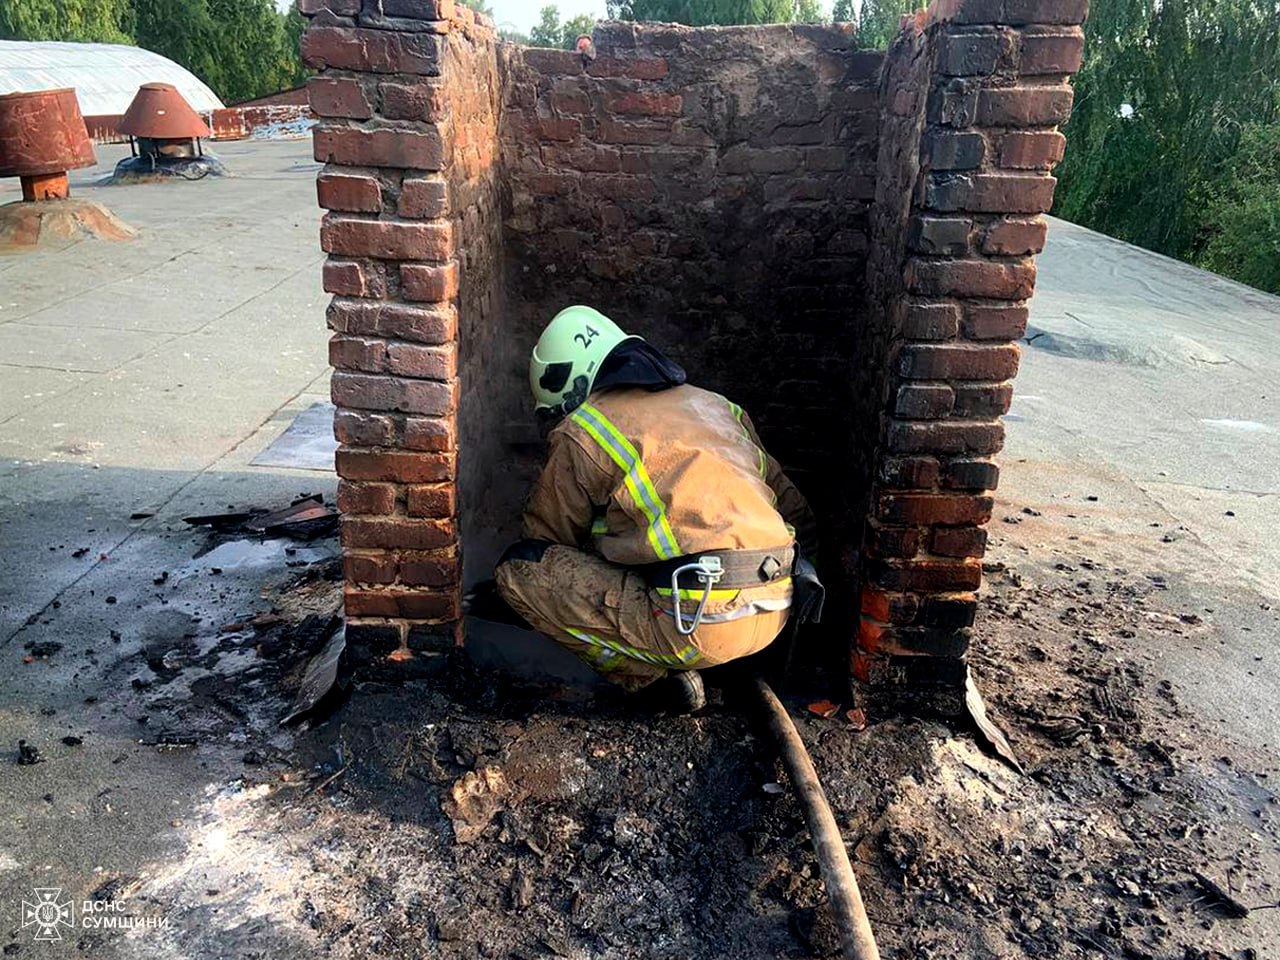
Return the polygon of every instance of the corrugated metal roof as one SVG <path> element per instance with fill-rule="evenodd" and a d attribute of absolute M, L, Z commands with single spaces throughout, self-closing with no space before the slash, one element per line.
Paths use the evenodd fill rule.
<path fill-rule="evenodd" d="M 219 109 L 225 106 L 206 85 L 183 67 L 160 55 L 137 47 L 105 44 L 57 42 L 0 41 L 0 93 L 72 87 L 76 89 L 82 114 L 86 116 L 115 116 L 125 112 L 141 84 L 151 82 L 169 83 L 175 86 L 197 112 Z"/>

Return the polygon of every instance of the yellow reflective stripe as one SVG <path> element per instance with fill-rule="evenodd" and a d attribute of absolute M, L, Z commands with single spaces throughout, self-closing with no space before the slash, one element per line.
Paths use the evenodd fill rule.
<path fill-rule="evenodd" d="M 744 420 L 745 412 L 741 406 L 731 401 L 726 400 L 738 423 L 744 436 L 752 445 L 756 452 L 758 460 L 758 470 L 762 479 L 767 479 L 768 472 L 767 457 L 763 449 L 754 442 Z"/>
<path fill-rule="evenodd" d="M 624 483 L 636 504 L 648 521 L 647 537 L 659 559 L 669 560 L 681 555 L 677 540 L 666 516 L 665 508 L 634 446 L 600 411 L 589 404 L 583 403 L 570 418 L 585 430 L 623 471 Z"/>
<path fill-rule="evenodd" d="M 594 537 L 600 537 L 608 535 L 609 531 L 606 519 L 602 517 L 594 520 L 591 529 L 591 535 Z"/>
<path fill-rule="evenodd" d="M 635 660 L 653 665 L 680 668 L 688 667 L 699 659 L 699 653 L 691 646 L 687 646 L 673 655 L 661 654 L 637 649 L 615 641 L 572 628 L 565 628 L 570 635 L 589 645 Z"/>
<path fill-rule="evenodd" d="M 727 602 L 736 599 L 741 591 L 725 589 L 723 590 L 711 590 L 710 595 L 710 602 Z M 680 589 L 680 599 L 700 601 L 704 592 L 697 589 Z M 656 592 L 663 597 L 672 597 L 672 590 L 668 588 L 656 588 Z"/>

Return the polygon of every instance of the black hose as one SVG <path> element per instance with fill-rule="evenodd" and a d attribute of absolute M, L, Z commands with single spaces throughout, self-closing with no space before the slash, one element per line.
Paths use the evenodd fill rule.
<path fill-rule="evenodd" d="M 829 899 L 831 912 L 839 931 L 845 960 L 881 960 L 844 842 L 811 759 L 801 738 L 784 706 L 767 683 L 758 678 L 753 681 L 755 700 L 779 749 L 785 768 L 802 806 Z"/>

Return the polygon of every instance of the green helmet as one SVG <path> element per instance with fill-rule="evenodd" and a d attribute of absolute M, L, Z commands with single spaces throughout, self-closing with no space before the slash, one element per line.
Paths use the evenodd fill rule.
<path fill-rule="evenodd" d="M 533 351 L 530 363 L 530 383 L 539 413 L 545 416 L 566 416 L 583 403 L 591 392 L 603 361 L 621 343 L 642 338 L 629 336 L 611 320 L 596 310 L 586 306 L 572 306 L 558 313 L 544 330 Z"/>

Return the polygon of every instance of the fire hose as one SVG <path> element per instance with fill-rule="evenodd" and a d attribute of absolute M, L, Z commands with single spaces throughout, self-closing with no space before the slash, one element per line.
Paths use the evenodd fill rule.
<path fill-rule="evenodd" d="M 780 752 L 785 769 L 801 804 L 829 899 L 831 913 L 839 931 L 845 960 L 879 960 L 880 956 L 843 839 L 814 766 L 802 739 L 784 706 L 767 683 L 757 677 L 752 685 L 755 701 Z"/>

